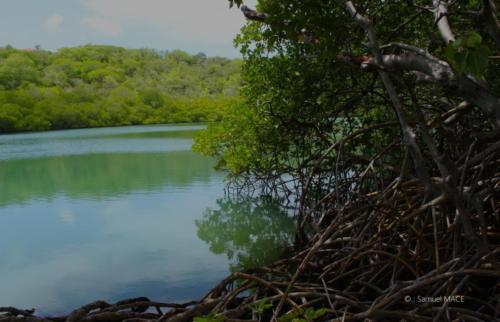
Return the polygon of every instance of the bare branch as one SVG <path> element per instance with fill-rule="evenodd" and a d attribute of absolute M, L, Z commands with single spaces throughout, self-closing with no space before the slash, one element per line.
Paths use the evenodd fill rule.
<path fill-rule="evenodd" d="M 389 76 L 384 70 L 379 69 L 378 72 L 388 93 L 398 117 L 405 141 L 409 148 L 414 162 L 415 169 L 419 177 L 424 183 L 427 190 L 431 190 L 431 186 L 432 186 L 429 174 L 424 164 L 422 153 L 416 141 L 416 134 L 406 120 L 403 105 Z M 356 22 L 364 29 L 368 36 L 370 49 L 373 54 L 373 60 L 377 66 L 384 66 L 384 59 L 379 47 L 375 30 L 370 20 L 358 12 L 352 1 L 345 1 L 346 8 Z"/>
<path fill-rule="evenodd" d="M 264 22 L 268 19 L 269 16 L 268 15 L 264 13 L 260 13 L 252 9 L 251 9 L 245 5 L 244 4 L 241 8 L 241 10 L 247 19 L 255 21 Z"/>
<path fill-rule="evenodd" d="M 500 98 L 470 76 L 460 76 L 456 74 L 448 63 L 437 59 L 427 54 L 425 56 L 421 53 L 409 52 L 410 53 L 382 55 L 382 63 L 375 62 L 374 58 L 363 63 L 366 65 L 376 67 L 381 64 L 387 70 L 417 73 L 420 80 L 431 82 L 438 84 L 449 90 L 453 91 L 466 100 L 478 106 L 491 121 L 495 126 L 500 127 Z"/>
<path fill-rule="evenodd" d="M 437 25 L 441 35 L 446 44 L 455 41 L 455 37 L 452 31 L 447 17 L 448 13 L 448 5 L 447 1 L 441 0 L 433 0 L 435 21 Z"/>

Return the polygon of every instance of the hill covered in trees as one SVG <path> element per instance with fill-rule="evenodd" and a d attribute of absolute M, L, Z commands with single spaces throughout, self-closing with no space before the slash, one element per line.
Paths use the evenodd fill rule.
<path fill-rule="evenodd" d="M 218 57 L 210 58 L 202 53 L 193 56 L 181 51 L 161 52 L 148 49 L 128 49 L 110 46 L 87 45 L 82 47 L 60 49 L 56 52 L 41 50 L 19 50 L 8 46 L 0 49 L 0 132 L 34 131 L 60 129 L 140 124 L 195 122 L 220 120 L 223 110 L 239 101 L 238 94 L 241 81 L 240 75 L 241 61 Z"/>

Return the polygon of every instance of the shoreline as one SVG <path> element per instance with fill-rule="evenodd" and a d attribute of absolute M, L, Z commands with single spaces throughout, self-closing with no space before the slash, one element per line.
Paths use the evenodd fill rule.
<path fill-rule="evenodd" d="M 139 124 L 119 125 L 106 126 L 84 127 L 70 128 L 42 130 L 40 131 L 27 131 L 5 132 L 0 132 L 0 137 L 8 135 L 25 134 L 31 134 L 53 132 L 58 132 L 79 130 L 92 129 L 115 128 L 124 128 L 140 126 L 189 126 L 193 125 L 194 126 L 209 125 L 218 122 L 181 122 L 177 123 L 165 123 L 143 124 L 144 123 Z"/>

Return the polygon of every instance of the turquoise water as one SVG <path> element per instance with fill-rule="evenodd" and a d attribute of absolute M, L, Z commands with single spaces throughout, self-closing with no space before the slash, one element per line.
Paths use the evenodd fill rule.
<path fill-rule="evenodd" d="M 0 266 L 0 306 L 9 305 L 27 308 L 39 308 L 39 312 L 54 313 L 61 312 L 97 299 L 116 300 L 134 296 L 148 296 L 161 300 L 189 300 L 204 293 L 228 272 L 228 261 L 226 256 L 211 253 L 205 243 L 197 238 L 195 221 L 223 195 L 223 175 L 214 171 L 212 160 L 190 152 L 192 130 L 200 130 L 200 126 L 140 126 L 135 127 L 77 130 L 0 136 Z"/>
<path fill-rule="evenodd" d="M 232 201 L 224 198 L 223 174 L 213 170 L 214 160 L 191 152 L 192 137 L 202 126 L 178 126 L 164 125 L 74 130 L 0 136 L 0 306 L 15 306 L 21 308 L 37 308 L 39 314 L 60 314 L 98 299 L 114 301 L 132 297 L 146 296 L 159 301 L 185 301 L 199 298 L 226 276 L 231 268 L 258 265 L 278 257 L 289 240 L 289 233 L 293 223 L 273 202 L 244 200 Z"/>

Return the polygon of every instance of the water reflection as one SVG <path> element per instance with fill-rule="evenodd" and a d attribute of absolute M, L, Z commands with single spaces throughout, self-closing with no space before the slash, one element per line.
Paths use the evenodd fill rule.
<path fill-rule="evenodd" d="M 161 301 L 173 302 L 199 298 L 228 274 L 229 267 L 252 267 L 267 263 L 279 257 L 290 243 L 293 221 L 278 204 L 268 199 L 231 201 L 223 199 L 223 174 L 213 170 L 214 161 L 191 152 L 193 126 L 138 127 L 93 129 L 0 136 L 0 306 L 35 307 L 43 314 L 63 314 L 80 305 L 99 299 L 115 301 L 130 297 L 145 296 Z"/>
<path fill-rule="evenodd" d="M 152 152 L 185 151 L 190 150 L 194 133 L 205 127 L 201 125 L 162 125 L 158 126 L 136 126 L 109 128 L 85 129 L 44 132 L 40 133 L 26 133 L 10 135 L 0 135 L 0 160 L 26 159 L 59 156 L 110 153 L 145 153 Z"/>
<path fill-rule="evenodd" d="M 212 160 L 193 153 L 189 151 L 177 151 L 158 153 L 113 153 L 60 156 L 17 160 L 0 161 L 0 207 L 12 204 L 25 203 L 35 199 L 40 200 L 49 200 L 59 195 L 66 196 L 73 199 L 81 199 L 100 200 L 104 198 L 115 197 L 132 192 L 151 192 L 167 187 L 178 189 L 188 187 L 194 183 L 207 183 L 214 177 L 213 164 Z"/>
<path fill-rule="evenodd" d="M 248 198 L 241 200 L 218 199 L 217 208 L 206 210 L 202 219 L 196 220 L 196 225 L 198 229 L 198 237 L 207 243 L 214 254 L 225 254 L 232 263 L 233 269 L 242 268 L 250 268 L 265 265 L 281 257 L 292 242 L 294 221 L 285 210 L 283 210 L 280 203 L 269 198 L 262 197 L 257 199 Z"/>
<path fill-rule="evenodd" d="M 56 315 L 66 313 L 74 308 L 97 299 L 115 301 L 130 297 L 145 296 L 161 301 L 175 302 L 199 298 L 228 273 L 228 264 L 224 255 L 213 255 L 196 235 L 195 220 L 200 218 L 207 207 L 214 207 L 216 199 L 223 195 L 223 175 L 213 170 L 213 160 L 190 152 L 193 131 L 201 126 L 163 126 L 91 129 L 0 136 L 0 306 L 35 307 L 42 314 Z"/>

